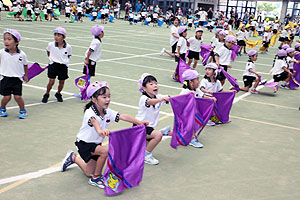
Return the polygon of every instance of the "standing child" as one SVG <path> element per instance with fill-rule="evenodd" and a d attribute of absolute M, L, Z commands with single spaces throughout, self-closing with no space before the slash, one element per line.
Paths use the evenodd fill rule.
<path fill-rule="evenodd" d="M 293 74 L 291 75 L 295 75 L 296 71 L 293 70 L 293 66 L 295 62 L 297 64 L 300 62 L 298 61 L 294 58 L 295 54 L 295 49 L 293 48 L 289 48 L 285 51 L 287 52 L 287 57 L 286 59 L 288 66 L 289 71 Z"/>
<path fill-rule="evenodd" d="M 20 109 L 19 114 L 19 119 L 25 119 L 27 115 L 25 108 L 24 101 L 22 97 L 22 84 L 23 78 L 26 83 L 28 80 L 28 63 L 26 54 L 18 48 L 19 43 L 21 39 L 21 36 L 17 30 L 13 29 L 6 29 L 3 34 L 4 36 L 4 42 L 5 48 L 0 51 L 0 93 L 3 97 L 1 102 L 0 113 L 0 117 L 7 117 L 6 106 L 11 99 L 11 95 L 13 94 L 14 98 L 18 105 Z"/>
<path fill-rule="evenodd" d="M 270 41 L 272 37 L 272 32 L 271 32 L 272 30 L 270 26 L 266 26 L 268 27 L 265 27 L 265 32 L 263 36 L 263 49 L 261 53 L 264 54 L 266 54 L 268 50 L 270 43 Z"/>
<path fill-rule="evenodd" d="M 55 95 L 55 98 L 56 96 L 58 102 L 63 102 L 61 92 L 64 86 L 65 80 L 69 78 L 68 75 L 68 68 L 67 66 L 69 62 L 69 59 L 72 53 L 72 49 L 70 45 L 66 43 L 65 39 L 66 37 L 66 33 L 65 29 L 61 27 L 58 27 L 53 31 L 54 35 L 54 39 L 55 41 L 48 44 L 47 50 L 47 54 L 49 58 L 48 73 L 49 82 L 48 83 L 46 92 L 43 97 L 42 101 L 43 103 L 47 103 L 48 101 L 49 95 L 53 85 L 54 85 L 56 77 L 58 77 L 59 82 L 58 89 Z"/>
<path fill-rule="evenodd" d="M 47 12 L 47 20 L 53 21 L 52 20 L 52 13 L 53 13 L 51 0 L 48 0 L 48 3 L 46 4 Z"/>
<path fill-rule="evenodd" d="M 144 73 L 139 81 L 139 87 L 142 95 L 139 101 L 139 106 L 138 113 L 136 117 L 137 120 L 150 122 L 146 129 L 147 136 L 146 137 L 149 142 L 147 143 L 145 155 L 145 163 L 152 165 L 156 165 L 160 162 L 152 156 L 152 152 L 154 149 L 160 142 L 162 138 L 162 133 L 154 128 L 158 125 L 159 117 L 159 112 L 162 105 L 169 102 L 169 96 L 165 95 L 158 94 L 158 88 L 157 79 L 153 76 L 149 74 Z"/>
<path fill-rule="evenodd" d="M 97 10 L 95 9 L 93 9 L 92 12 L 93 20 L 91 21 L 95 22 L 96 22 L 96 21 L 98 14 Z"/>
<path fill-rule="evenodd" d="M 155 10 L 153 14 L 153 27 L 157 27 L 158 18 L 158 14 L 156 10 Z"/>
<path fill-rule="evenodd" d="M 121 114 L 108 108 L 110 103 L 111 96 L 109 86 L 107 82 L 98 82 L 96 81 L 87 87 L 87 95 L 91 100 L 85 107 L 82 125 L 77 135 L 77 139 L 75 143 L 81 158 L 77 157 L 77 154 L 72 151 L 68 152 L 62 162 L 61 169 L 64 173 L 67 167 L 75 163 L 80 167 L 86 176 L 90 177 L 89 184 L 99 187 L 103 189 L 105 187 L 103 178 L 102 171 L 107 158 L 108 151 L 108 147 L 102 145 L 105 136 L 110 135 L 109 126 L 110 122 L 117 122 L 120 120 L 141 125 L 142 124 L 148 125 L 148 122 L 142 122 L 126 114 Z"/>
<path fill-rule="evenodd" d="M 178 40 L 180 36 L 179 36 L 178 32 L 180 21 L 178 18 L 175 18 L 173 22 L 173 26 L 171 27 L 170 44 L 172 50 L 171 52 L 167 50 L 164 47 L 161 51 L 160 55 L 161 55 L 162 57 L 163 53 L 167 53 L 169 55 L 173 57 L 176 57 L 175 54 L 177 46 Z"/>
<path fill-rule="evenodd" d="M 287 85 L 292 75 L 293 74 L 289 71 L 287 63 L 285 60 L 287 54 L 285 50 L 282 49 L 278 51 L 277 55 L 277 59 L 275 59 L 275 61 L 273 65 L 272 73 L 274 81 L 274 82 L 278 82 L 283 81 L 285 82 L 281 85 L 281 88 L 285 88 L 288 89 Z"/>
<path fill-rule="evenodd" d="M 288 32 L 290 28 L 289 24 L 288 26 L 287 24 L 282 31 L 280 35 L 279 40 L 281 42 L 279 48 L 280 50 L 283 44 L 287 44 L 289 41 L 288 36 L 289 38 L 289 34 Z"/>
<path fill-rule="evenodd" d="M 249 59 L 246 65 L 245 70 L 243 74 L 243 77 L 244 87 L 240 87 L 240 90 L 247 92 L 250 90 L 248 89 L 252 87 L 253 82 L 255 82 L 253 89 L 251 89 L 251 93 L 253 94 L 257 94 L 260 92 L 256 90 L 256 89 L 259 83 L 259 79 L 261 76 L 260 74 L 256 72 L 255 66 L 254 62 L 256 61 L 258 56 L 258 52 L 255 50 L 250 50 L 248 53 Z M 257 79 L 256 77 L 257 75 Z"/>
<path fill-rule="evenodd" d="M 244 52 L 246 55 L 246 42 L 245 44 L 246 36 L 245 25 L 241 24 L 243 25 L 240 25 L 239 29 L 241 29 L 236 33 L 237 37 L 237 45 L 241 46 L 240 47 L 239 52 L 238 51 L 237 56 L 241 56 L 241 53 L 244 48 Z"/>
<path fill-rule="evenodd" d="M 191 64 L 194 58 L 194 61 L 193 68 L 195 68 L 197 67 L 198 59 L 199 61 L 200 48 L 203 41 L 202 37 L 203 31 L 203 29 L 199 28 L 197 28 L 195 33 L 195 37 L 192 37 L 188 39 L 189 45 L 190 43 L 188 57 L 189 58 L 188 65 L 192 65 Z"/>
<path fill-rule="evenodd" d="M 65 16 L 68 20 L 69 23 L 70 21 L 71 12 L 71 8 L 69 4 L 70 3 L 67 3 L 65 9 Z M 66 20 L 65 23 L 67 22 Z"/>
<path fill-rule="evenodd" d="M 130 25 L 134 24 L 132 23 L 134 18 L 134 14 L 133 14 L 132 10 L 130 10 L 128 18 L 129 23 Z"/>
<path fill-rule="evenodd" d="M 91 43 L 89 48 L 86 52 L 85 57 L 85 65 L 88 66 L 89 70 L 89 75 L 91 76 L 95 76 L 95 72 L 96 62 L 100 60 L 101 56 L 102 43 L 101 38 L 103 38 L 104 34 L 104 27 L 99 25 L 94 25 L 91 30 L 91 32 L 94 37 L 94 38 Z M 83 73 L 86 74 L 86 67 L 83 68 Z"/>
<path fill-rule="evenodd" d="M 83 9 L 79 3 L 77 8 L 76 8 L 78 20 L 79 21 L 82 23 L 83 21 L 82 17 L 83 15 Z"/>
<path fill-rule="evenodd" d="M 179 60 L 180 58 L 184 60 L 184 61 L 186 60 L 185 56 L 187 52 L 187 42 L 186 38 L 187 34 L 187 30 L 186 27 L 181 27 L 178 29 L 178 33 L 180 37 L 179 38 L 177 45 L 176 52 L 177 52 L 175 58 L 175 62 L 179 62 Z"/>

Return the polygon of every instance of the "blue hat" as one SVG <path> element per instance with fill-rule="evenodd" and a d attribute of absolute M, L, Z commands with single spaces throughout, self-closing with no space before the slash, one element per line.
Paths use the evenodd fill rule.
<path fill-rule="evenodd" d="M 159 15 L 162 17 L 163 17 L 163 15 Z"/>
<path fill-rule="evenodd" d="M 207 21 L 211 22 L 213 20 L 210 19 Z"/>
<path fill-rule="evenodd" d="M 98 11 L 95 9 L 93 9 L 93 11 Z"/>
<path fill-rule="evenodd" d="M 132 13 L 132 10 L 130 10 L 130 13 Z"/>
<path fill-rule="evenodd" d="M 223 20 L 226 21 L 227 21 L 227 19 Z"/>
<path fill-rule="evenodd" d="M 137 15 L 137 12 L 135 12 L 135 15 Z"/>
<path fill-rule="evenodd" d="M 53 5 L 53 8 L 56 8 L 56 5 Z"/>
<path fill-rule="evenodd" d="M 146 11 L 145 7 L 143 10 L 144 11 Z"/>
<path fill-rule="evenodd" d="M 216 21 L 215 17 L 214 19 L 213 17 L 213 21 Z"/>
<path fill-rule="evenodd" d="M 189 16 L 189 18 L 192 18 L 192 16 Z"/>
<path fill-rule="evenodd" d="M 156 13 L 157 13 L 157 10 L 153 11 Z"/>

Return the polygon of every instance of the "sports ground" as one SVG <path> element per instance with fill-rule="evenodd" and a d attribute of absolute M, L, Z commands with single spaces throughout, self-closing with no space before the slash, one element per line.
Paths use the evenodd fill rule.
<path fill-rule="evenodd" d="M 143 180 L 139 187 L 133 188 L 113 197 L 105 197 L 103 190 L 89 185 L 88 179 L 77 166 L 63 173 L 59 171 L 61 161 L 69 149 L 76 151 L 74 142 L 82 122 L 84 102 L 71 95 L 80 93 L 73 80 L 82 75 L 84 54 L 92 39 L 90 28 L 95 24 L 87 19 L 82 23 L 65 24 L 62 16 L 60 21 L 46 22 L 20 22 L 5 17 L 7 13 L 1 12 L 0 33 L 6 28 L 16 28 L 23 37 L 19 47 L 27 54 L 29 63 L 37 62 L 44 67 L 48 62 L 46 51 L 47 43 L 53 41 L 52 30 L 58 26 L 64 27 L 68 31 L 66 40 L 72 47 L 73 51 L 69 67 L 69 78 L 66 82 L 63 94 L 64 102 L 59 104 L 54 97 L 55 90 L 53 90 L 47 104 L 42 104 L 41 100 L 48 82 L 46 71 L 23 86 L 23 94 L 29 117 L 23 121 L 18 119 L 18 107 L 13 100 L 8 105 L 8 118 L 0 118 L 0 199 L 129 199 L 204 199 L 213 200 L 218 199 L 293 200 L 300 199 L 300 112 L 298 108 L 300 104 L 299 90 L 280 89 L 275 95 L 270 88 L 260 87 L 260 95 L 241 92 L 237 94 L 230 115 L 231 123 L 205 128 L 198 139 L 205 147 L 200 150 L 189 146 L 175 150 L 170 147 L 170 138 L 165 138 L 152 153 L 161 163 L 157 166 L 145 165 Z M 107 81 L 110 85 L 112 97 L 110 108 L 135 117 L 140 96 L 137 85 L 137 81 L 142 73 L 151 73 L 159 80 L 159 93 L 172 96 L 180 93 L 182 85 L 170 78 L 176 67 L 174 59 L 166 55 L 159 56 L 162 47 L 169 49 L 170 30 L 165 27 L 158 28 L 136 25 L 129 26 L 127 22 L 116 21 L 112 24 L 105 24 L 101 61 L 97 63 L 96 75 L 92 80 Z M 255 69 L 262 75 L 262 79 L 271 80 L 273 76 L 269 74 L 279 42 L 275 46 L 270 48 L 269 53 L 265 55 L 259 54 Z M 233 62 L 229 73 L 239 80 L 239 84 L 243 85 L 242 76 L 248 57 L 244 55 Z M 158 129 L 173 124 L 172 110 L 169 104 L 162 108 Z M 115 130 L 130 127 L 129 123 L 121 122 L 110 125 L 111 130 Z M 214 33 L 204 31 L 204 42 L 209 44 Z M 203 75 L 204 69 L 199 63 L 197 70 Z M 188 37 L 193 37 L 194 30 L 188 32 Z M 224 88 L 228 90 L 230 86 L 227 81 Z M 2 39 L 0 45 L 4 48 Z M 54 89 L 58 88 L 56 83 Z"/>

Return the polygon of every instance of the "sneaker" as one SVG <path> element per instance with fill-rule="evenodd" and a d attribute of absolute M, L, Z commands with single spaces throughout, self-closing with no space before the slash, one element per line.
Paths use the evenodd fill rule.
<path fill-rule="evenodd" d="M 55 96 L 56 97 L 58 102 L 63 102 L 62 95 L 60 93 L 56 93 Z"/>
<path fill-rule="evenodd" d="M 164 128 L 159 131 L 161 132 L 163 136 L 168 136 L 170 131 L 171 131 L 171 127 L 169 126 L 168 126 Z"/>
<path fill-rule="evenodd" d="M 193 138 L 189 144 L 190 145 L 196 148 L 202 148 L 203 146 L 204 145 L 200 143 L 197 138 Z"/>
<path fill-rule="evenodd" d="M 155 165 L 159 164 L 159 161 L 153 157 L 152 153 L 148 154 L 150 155 L 145 156 L 145 158 L 144 162 L 147 164 L 151 165 Z"/>
<path fill-rule="evenodd" d="M 66 171 L 67 168 L 74 163 L 73 158 L 73 156 L 76 156 L 76 152 L 75 154 L 74 152 L 70 150 L 71 151 L 68 151 L 64 159 L 62 160 L 61 167 L 62 172 Z"/>
<path fill-rule="evenodd" d="M 163 48 L 160 53 L 160 57 L 161 56 L 164 54 L 165 50 L 165 48 Z"/>
<path fill-rule="evenodd" d="M 237 56 L 241 56 L 241 53 L 239 52 L 238 51 Z"/>
<path fill-rule="evenodd" d="M 47 103 L 48 102 L 49 94 L 44 94 L 42 101 L 42 103 Z"/>
<path fill-rule="evenodd" d="M 216 125 L 213 121 L 209 120 L 207 123 L 208 126 L 212 126 Z"/>
<path fill-rule="evenodd" d="M 251 91 L 251 94 L 259 94 L 260 92 L 255 89 L 251 89 L 250 93 Z"/>
<path fill-rule="evenodd" d="M 21 110 L 20 109 L 18 118 L 21 119 L 25 119 L 27 116 L 27 114 L 26 110 Z"/>
<path fill-rule="evenodd" d="M 94 179 L 92 175 L 91 178 L 89 180 L 89 184 L 100 188 L 104 189 L 105 185 L 104 183 L 104 179 L 102 175 L 99 177 Z"/>
<path fill-rule="evenodd" d="M 280 88 L 287 89 L 288 89 L 287 85 L 283 85 L 283 83 L 280 87 Z"/>
<path fill-rule="evenodd" d="M 6 113 L 6 109 L 4 108 L 0 108 L 0 117 L 6 117 L 9 115 Z"/>

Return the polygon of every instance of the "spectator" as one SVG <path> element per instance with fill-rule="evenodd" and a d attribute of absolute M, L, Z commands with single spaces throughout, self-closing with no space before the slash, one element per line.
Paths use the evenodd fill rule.
<path fill-rule="evenodd" d="M 142 7 L 142 5 L 140 1 L 141 0 L 138 0 L 138 1 L 135 6 L 135 11 L 137 12 L 141 11 Z"/>

